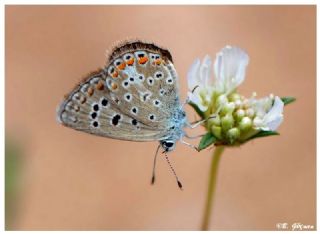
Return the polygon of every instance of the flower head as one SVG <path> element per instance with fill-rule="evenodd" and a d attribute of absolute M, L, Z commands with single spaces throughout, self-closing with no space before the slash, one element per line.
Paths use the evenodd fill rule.
<path fill-rule="evenodd" d="M 284 102 L 277 96 L 271 95 L 257 100 L 255 92 L 250 98 L 246 98 L 237 92 L 237 88 L 245 79 L 246 68 L 249 62 L 249 57 L 246 52 L 237 47 L 227 46 L 217 53 L 214 65 L 207 54 L 201 63 L 200 59 L 196 59 L 190 68 L 188 74 L 188 86 L 189 90 L 188 95 L 189 103 L 200 112 L 202 118 L 207 119 L 205 126 L 214 141 L 223 144 L 237 144 L 245 142 L 259 133 L 269 131 L 273 135 L 283 120 L 283 112 Z M 214 73 L 215 79 L 212 78 Z"/>

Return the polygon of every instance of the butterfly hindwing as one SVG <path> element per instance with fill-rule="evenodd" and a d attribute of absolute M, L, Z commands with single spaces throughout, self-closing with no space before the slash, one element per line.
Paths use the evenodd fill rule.
<path fill-rule="evenodd" d="M 159 129 L 167 127 L 168 118 L 171 114 L 173 104 L 177 104 L 177 93 L 175 79 L 176 75 L 169 69 L 169 65 L 173 66 L 171 62 L 163 60 L 160 55 L 156 55 L 160 57 L 158 64 L 154 63 L 152 60 L 153 54 L 139 50 L 133 53 L 127 53 L 123 56 L 123 60 L 127 63 L 126 58 L 134 58 L 133 65 L 129 64 L 120 71 L 120 78 L 121 86 L 117 95 L 124 100 L 121 107 L 121 110 L 129 115 L 134 115 L 143 123 L 149 126 L 153 126 Z M 133 107 L 137 109 L 138 113 L 139 114 L 131 112 Z M 122 62 L 119 58 L 116 62 Z"/>

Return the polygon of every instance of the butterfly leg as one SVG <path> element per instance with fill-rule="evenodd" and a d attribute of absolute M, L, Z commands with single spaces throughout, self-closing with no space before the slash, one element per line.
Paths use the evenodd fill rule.
<path fill-rule="evenodd" d="M 210 119 L 216 118 L 216 116 L 214 115 L 210 116 L 208 118 L 200 120 L 195 122 L 189 123 L 187 123 L 187 126 L 191 128 L 192 129 L 193 129 L 199 126 Z"/>
<path fill-rule="evenodd" d="M 194 136 L 190 136 L 185 133 L 185 135 L 184 136 L 189 139 L 195 139 L 203 137 L 205 134 L 202 134 Z"/>
<path fill-rule="evenodd" d="M 190 123 L 188 122 L 187 121 L 187 126 L 193 129 L 194 128 L 198 127 L 200 125 L 206 121 L 211 118 L 215 118 L 215 116 L 211 116 L 207 118 L 207 119 L 195 121 Z M 189 103 L 190 99 L 189 101 L 189 97 L 187 97 L 185 101 L 182 103 L 180 108 L 183 109 L 185 105 Z"/>
<path fill-rule="evenodd" d="M 201 150 L 197 149 L 199 148 L 189 143 L 182 140 L 182 139 L 179 141 L 183 144 L 187 145 L 189 147 L 194 149 L 199 152 Z"/>
<path fill-rule="evenodd" d="M 199 126 L 208 120 L 209 119 L 202 119 L 204 120 L 200 120 L 192 123 L 187 123 L 188 127 L 192 129 L 193 129 Z"/>
<path fill-rule="evenodd" d="M 182 104 L 181 103 L 180 109 L 184 109 L 184 106 L 189 103 L 189 98 L 188 96 Z"/>
<path fill-rule="evenodd" d="M 197 120 L 192 122 L 191 121 L 190 125 L 193 125 L 203 120 Z"/>

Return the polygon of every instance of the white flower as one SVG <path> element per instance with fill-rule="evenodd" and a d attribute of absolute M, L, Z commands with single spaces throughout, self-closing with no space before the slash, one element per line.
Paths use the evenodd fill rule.
<path fill-rule="evenodd" d="M 206 55 L 201 64 L 200 59 L 196 59 L 192 65 L 191 66 L 187 75 L 189 92 L 188 91 L 188 95 L 189 101 L 190 101 L 198 106 L 201 111 L 206 111 L 210 102 L 211 99 L 212 89 L 210 78 L 212 74 L 211 67 L 212 69 L 212 62 L 210 56 Z"/>
<path fill-rule="evenodd" d="M 247 66 L 249 62 L 249 57 L 242 49 L 235 47 L 227 46 L 222 49 L 218 54 L 217 52 L 216 59 L 214 65 L 214 69 L 216 80 L 215 85 L 219 92 L 221 92 L 229 94 L 243 82 L 245 78 L 245 71 Z"/>
<path fill-rule="evenodd" d="M 244 81 L 245 77 L 245 70 L 249 60 L 248 56 L 241 48 L 226 46 L 217 54 L 214 66 L 212 66 L 212 62 L 210 56 L 206 55 L 201 64 L 200 59 L 196 59 L 190 68 L 187 76 L 188 80 L 188 86 L 189 90 L 188 95 L 189 101 L 197 105 L 201 111 L 206 111 L 211 100 L 214 91 L 228 95 Z M 212 70 L 214 69 L 216 79 L 213 83 Z"/>
<path fill-rule="evenodd" d="M 255 91 L 250 98 L 246 98 L 238 93 L 236 89 L 245 79 L 246 68 L 249 62 L 249 56 L 241 49 L 236 47 L 226 46 L 216 55 L 216 59 L 213 66 L 209 55 L 205 56 L 202 62 L 198 59 L 193 63 L 188 73 L 189 102 L 194 104 L 202 113 L 203 119 L 209 119 L 204 126 L 220 141 L 227 144 L 241 143 L 245 142 L 260 131 L 275 131 L 283 121 L 283 112 L 284 104 L 278 96 L 271 95 L 257 100 Z M 213 115 L 215 119 L 210 119 Z M 213 72 L 215 76 L 213 80 Z"/>
<path fill-rule="evenodd" d="M 274 102 L 272 97 L 261 99 L 256 102 L 254 106 L 254 108 L 256 112 L 256 116 L 253 121 L 254 127 L 254 128 L 259 129 L 266 131 L 270 130 L 271 131 L 275 131 L 283 121 L 283 112 L 284 104 L 281 99 L 277 96 L 274 98 Z M 273 101 L 273 105 L 272 104 Z"/>

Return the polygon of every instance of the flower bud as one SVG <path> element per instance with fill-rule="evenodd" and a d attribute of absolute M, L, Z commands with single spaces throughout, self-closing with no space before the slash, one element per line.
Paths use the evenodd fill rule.
<path fill-rule="evenodd" d="M 233 103 L 235 103 L 235 107 L 237 108 L 241 108 L 242 106 L 242 102 L 239 98 L 239 100 L 237 100 Z"/>
<path fill-rule="evenodd" d="M 221 113 L 224 115 L 230 113 L 232 113 L 233 112 L 235 108 L 235 103 L 233 102 L 229 102 L 231 103 L 226 103 L 222 108 Z"/>
<path fill-rule="evenodd" d="M 249 130 L 252 126 L 252 120 L 248 117 L 243 117 L 240 122 L 239 125 L 239 127 L 241 131 L 245 131 Z"/>
<path fill-rule="evenodd" d="M 212 124 L 211 130 L 212 134 L 219 139 L 223 138 L 222 137 L 222 133 L 221 135 L 222 130 L 221 127 L 220 127 L 213 125 Z"/>
<path fill-rule="evenodd" d="M 242 109 L 238 109 L 235 114 L 235 116 L 238 122 L 239 121 L 245 116 L 245 111 Z"/>
<path fill-rule="evenodd" d="M 228 114 L 221 119 L 221 124 L 223 131 L 226 131 L 232 128 L 234 123 L 234 120 L 231 114 Z"/>
<path fill-rule="evenodd" d="M 216 101 L 216 105 L 218 108 L 223 106 L 228 103 L 228 99 L 227 99 L 226 95 L 223 94 L 223 95 L 218 96 L 217 100 Z"/>
<path fill-rule="evenodd" d="M 232 129 L 228 130 L 227 135 L 227 137 L 230 143 L 232 144 L 239 138 L 240 134 L 240 130 L 237 128 L 230 128 Z"/>
<path fill-rule="evenodd" d="M 214 117 L 208 119 L 208 122 L 207 120 L 209 128 L 213 125 L 220 126 L 221 122 L 220 120 L 220 116 L 219 115 L 215 115 Z"/>
<path fill-rule="evenodd" d="M 250 108 L 246 110 L 246 115 L 251 118 L 253 117 L 255 113 L 253 109 L 251 108 Z"/>
<path fill-rule="evenodd" d="M 235 102 L 239 100 L 240 102 L 241 96 L 237 93 L 233 93 L 229 96 L 229 100 L 232 102 Z"/>

